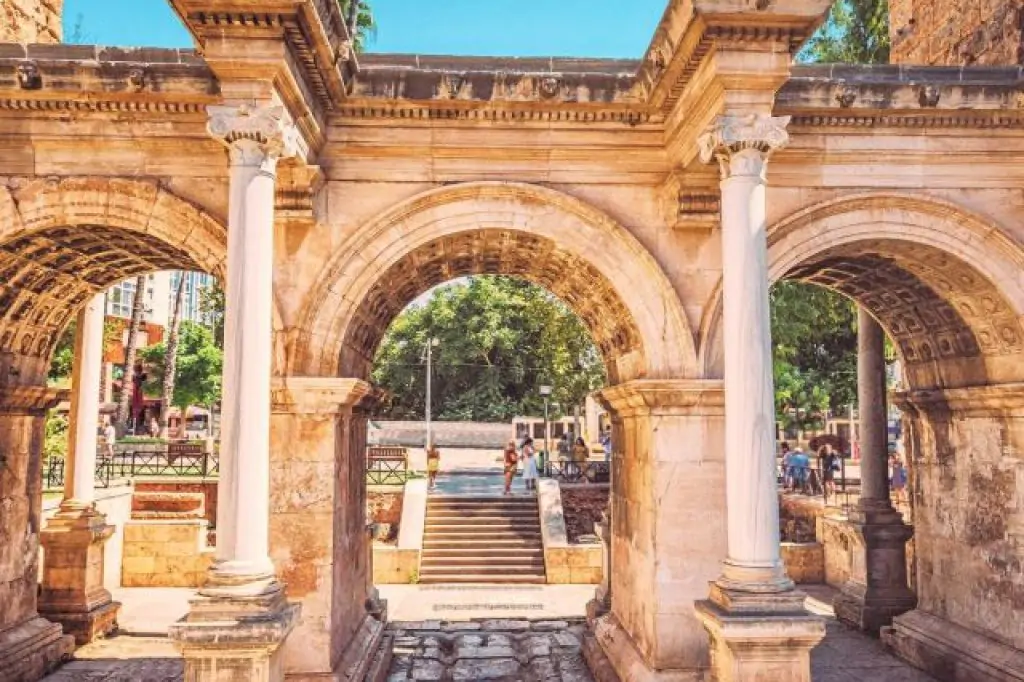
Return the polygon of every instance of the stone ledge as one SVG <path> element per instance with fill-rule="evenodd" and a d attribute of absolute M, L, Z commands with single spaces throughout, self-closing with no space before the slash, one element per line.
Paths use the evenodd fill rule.
<path fill-rule="evenodd" d="M 892 626 L 883 628 L 881 634 L 882 643 L 900 658 L 923 670 L 942 682 L 1024 682 L 1024 652 L 922 611 L 914 610 L 895 618 Z"/>
<path fill-rule="evenodd" d="M 38 680 L 71 658 L 75 646 L 74 637 L 63 633 L 62 626 L 37 616 L 0 633 L 0 671 L 3 671 L 4 679 L 13 682 L 28 682 Z"/>

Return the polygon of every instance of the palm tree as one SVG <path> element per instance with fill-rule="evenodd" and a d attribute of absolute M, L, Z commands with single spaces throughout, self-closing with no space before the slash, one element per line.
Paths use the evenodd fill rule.
<path fill-rule="evenodd" d="M 375 35 L 377 26 L 369 2 L 365 0 L 338 0 L 347 24 L 350 36 L 353 36 L 354 50 L 358 53 L 365 51 L 367 39 Z"/>
<path fill-rule="evenodd" d="M 147 275 L 141 275 L 136 279 L 135 294 L 125 347 L 125 360 L 121 391 L 116 416 L 117 427 L 122 435 L 128 431 L 131 414 L 131 404 L 133 395 L 135 366 L 138 347 L 138 338 L 143 319 Z"/>
<path fill-rule="evenodd" d="M 180 329 L 186 276 L 186 272 L 180 272 L 178 285 L 176 289 L 173 312 L 167 339 L 162 390 L 163 407 L 160 420 L 160 438 L 168 438 L 169 418 L 170 408 L 172 404 L 174 392 L 177 355 L 180 333 Z M 185 416 L 184 409 L 181 418 L 183 424 Z"/>

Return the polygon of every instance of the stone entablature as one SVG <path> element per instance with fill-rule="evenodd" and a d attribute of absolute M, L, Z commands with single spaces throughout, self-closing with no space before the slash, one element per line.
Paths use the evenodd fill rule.
<path fill-rule="evenodd" d="M 0 42 L 35 43 L 61 43 L 63 33 L 62 20 L 63 0 L 0 0 Z"/>

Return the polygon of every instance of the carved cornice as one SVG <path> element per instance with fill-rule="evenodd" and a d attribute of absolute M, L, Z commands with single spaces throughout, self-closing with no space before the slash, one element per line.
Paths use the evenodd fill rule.
<path fill-rule="evenodd" d="M 271 400 L 272 412 L 276 414 L 338 414 L 348 408 L 354 408 L 367 401 L 372 403 L 376 401 L 378 393 L 368 382 L 353 378 L 323 377 L 302 377 L 291 376 L 272 379 Z"/>
<path fill-rule="evenodd" d="M 317 219 L 316 199 L 320 190 L 324 186 L 325 179 L 320 167 L 301 163 L 287 163 L 278 167 L 275 201 L 275 219 L 289 224 L 300 224 L 313 225 Z"/>
<path fill-rule="evenodd" d="M 720 223 L 721 201 L 720 192 L 714 189 L 700 190 L 693 188 L 682 188 L 678 196 L 678 214 L 674 229 L 705 230 L 711 230 Z"/>
<path fill-rule="evenodd" d="M 651 414 L 689 416 L 724 416 L 725 404 L 723 381 L 717 380 L 681 379 L 677 380 L 635 380 L 604 389 L 597 394 L 597 398 L 606 409 L 620 417 Z"/>
<path fill-rule="evenodd" d="M 36 415 L 43 414 L 61 402 L 69 399 L 71 391 L 64 389 L 54 389 L 45 387 L 29 386 L 8 386 L 0 388 L 0 414 L 15 414 Z"/>
<path fill-rule="evenodd" d="M 131 49 L 59 45 L 6 46 L 0 60 L 0 110 L 34 112 L 133 113 L 177 116 L 202 114 L 207 104 L 216 102 L 219 96 L 219 86 L 211 71 L 202 60 L 189 50 Z"/>
<path fill-rule="evenodd" d="M 639 108 L 621 107 L 593 108 L 588 106 L 537 108 L 515 105 L 453 106 L 436 103 L 410 102 L 401 103 L 366 100 L 361 102 L 353 101 L 339 108 L 337 113 L 341 119 L 403 119 L 413 121 L 445 120 L 507 122 L 555 122 L 589 124 L 624 124 L 632 126 L 659 123 L 650 112 Z"/>
<path fill-rule="evenodd" d="M 891 394 L 892 402 L 902 410 L 911 413 L 917 412 L 931 416 L 954 414 L 958 417 L 1005 417 L 1024 418 L 1024 383 L 1012 383 L 937 390 L 928 390 L 897 392 Z"/>

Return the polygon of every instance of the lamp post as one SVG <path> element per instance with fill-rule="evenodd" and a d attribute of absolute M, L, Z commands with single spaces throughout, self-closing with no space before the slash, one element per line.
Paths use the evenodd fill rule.
<path fill-rule="evenodd" d="M 423 356 L 421 358 L 425 356 L 426 366 L 426 394 L 425 417 L 426 434 L 425 439 L 425 448 L 429 449 L 432 445 L 431 426 L 432 375 L 432 349 L 440 344 L 438 338 L 431 338 L 425 344 Z"/>
<path fill-rule="evenodd" d="M 539 387 L 539 391 L 544 400 L 544 416 L 545 450 L 546 456 L 549 457 L 550 439 L 549 412 L 549 399 L 552 392 L 552 387 L 548 385 L 543 385 Z"/>

